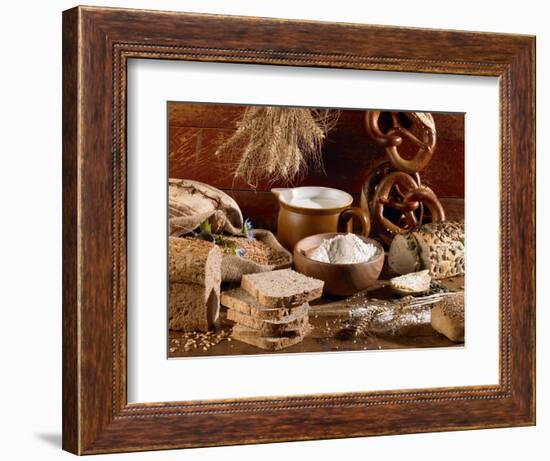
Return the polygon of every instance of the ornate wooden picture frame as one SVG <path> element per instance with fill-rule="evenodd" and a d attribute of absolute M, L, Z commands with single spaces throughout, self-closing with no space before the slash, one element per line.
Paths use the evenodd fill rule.
<path fill-rule="evenodd" d="M 63 12 L 63 449 L 78 454 L 85 454 L 346 437 L 531 425 L 535 424 L 535 38 L 528 36 L 390 27 L 86 7 L 79 7 Z M 500 217 L 501 223 L 499 383 L 495 385 L 301 396 L 136 404 L 127 401 L 126 282 L 126 64 L 132 58 L 243 63 L 485 76 L 499 77 L 500 92 Z"/>

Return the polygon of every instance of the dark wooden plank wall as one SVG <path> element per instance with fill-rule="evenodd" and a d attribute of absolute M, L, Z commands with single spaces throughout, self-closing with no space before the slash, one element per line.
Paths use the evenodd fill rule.
<path fill-rule="evenodd" d="M 226 191 L 235 198 L 241 207 L 245 216 L 250 217 L 256 227 L 273 229 L 278 203 L 269 191 L 270 187 L 285 187 L 289 184 L 263 182 L 255 190 L 241 180 L 233 178 L 230 165 L 225 159 L 214 156 L 217 147 L 232 135 L 235 129 L 235 122 L 241 117 L 244 106 L 180 103 L 172 102 L 168 104 L 169 118 L 169 177 L 193 179 L 207 183 Z M 310 171 L 292 185 L 319 185 L 333 187 L 348 191 L 357 198 L 362 184 L 370 169 L 385 159 L 384 149 L 374 143 L 366 133 L 364 125 L 364 110 L 343 110 L 335 127 L 329 134 L 323 148 L 324 171 Z M 464 114 L 434 114 L 437 130 L 437 150 L 431 163 L 422 174 L 422 181 L 431 187 L 442 198 L 464 199 Z"/>

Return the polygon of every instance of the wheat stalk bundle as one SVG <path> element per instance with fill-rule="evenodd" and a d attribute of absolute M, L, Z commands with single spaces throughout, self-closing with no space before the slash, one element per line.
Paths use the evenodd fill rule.
<path fill-rule="evenodd" d="M 282 181 L 289 183 L 309 168 L 322 168 L 321 146 L 329 130 L 335 125 L 339 111 L 280 107 L 248 107 L 245 111 L 242 119 L 237 122 L 237 131 L 217 149 L 215 155 L 221 157 L 230 162 L 235 159 L 233 175 L 243 179 L 251 186 L 256 186 L 261 179 L 270 182 Z"/>

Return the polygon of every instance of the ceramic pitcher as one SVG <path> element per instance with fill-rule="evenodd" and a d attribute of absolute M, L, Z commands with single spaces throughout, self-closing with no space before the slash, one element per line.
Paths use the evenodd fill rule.
<path fill-rule="evenodd" d="M 352 207 L 353 197 L 346 192 L 337 189 L 325 187 L 298 187 L 294 188 L 275 188 L 270 190 L 278 197 L 279 207 L 277 231 L 277 238 L 284 247 L 291 251 L 296 243 L 303 238 L 315 234 L 344 231 L 348 228 L 352 218 L 356 218 L 361 225 L 361 235 L 368 237 L 370 230 L 370 220 L 368 215 L 361 209 L 357 207 Z"/>

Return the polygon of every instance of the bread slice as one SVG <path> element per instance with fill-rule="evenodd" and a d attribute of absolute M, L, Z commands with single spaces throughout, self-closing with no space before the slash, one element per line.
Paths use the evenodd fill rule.
<path fill-rule="evenodd" d="M 309 308 L 307 302 L 299 306 L 287 307 L 266 307 L 260 304 L 255 298 L 242 288 L 232 289 L 221 293 L 221 304 L 227 308 L 255 318 L 259 320 L 274 320 L 285 321 L 289 315 L 295 314 L 299 316 L 304 314 Z"/>
<path fill-rule="evenodd" d="M 464 342 L 464 321 L 465 317 L 464 296 L 464 292 L 458 292 L 452 295 L 447 296 L 440 302 L 435 305 L 431 310 L 431 324 L 433 329 L 444 335 L 452 341 L 457 342 Z"/>
<path fill-rule="evenodd" d="M 169 288 L 169 328 L 173 330 L 190 331 L 207 331 L 213 327 L 218 320 L 220 306 L 219 295 L 219 281 L 211 286 L 205 287 L 201 285 L 189 283 L 170 283 Z"/>
<path fill-rule="evenodd" d="M 323 281 L 308 277 L 291 269 L 283 269 L 275 271 L 243 275 L 241 282 L 241 287 L 254 297 L 262 306 L 279 308 L 291 306 L 297 306 L 321 297 L 324 285 Z"/>
<path fill-rule="evenodd" d="M 283 336 L 304 334 L 309 324 L 308 313 L 306 309 L 304 312 L 299 311 L 289 315 L 282 320 L 263 320 L 228 308 L 227 318 L 242 326 L 258 330 L 263 336 Z"/>
<path fill-rule="evenodd" d="M 304 335 L 299 335 L 280 337 L 262 336 L 258 334 L 257 330 L 248 328 L 240 325 L 235 325 L 230 336 L 235 339 L 257 347 L 265 350 L 274 351 L 282 350 L 283 349 L 299 343 L 303 340 Z"/>
<path fill-rule="evenodd" d="M 425 270 L 411 273 L 390 279 L 389 283 L 391 287 L 396 293 L 404 295 L 409 295 L 422 294 L 428 292 L 430 288 L 431 278 L 429 274 L 429 270 Z"/>

